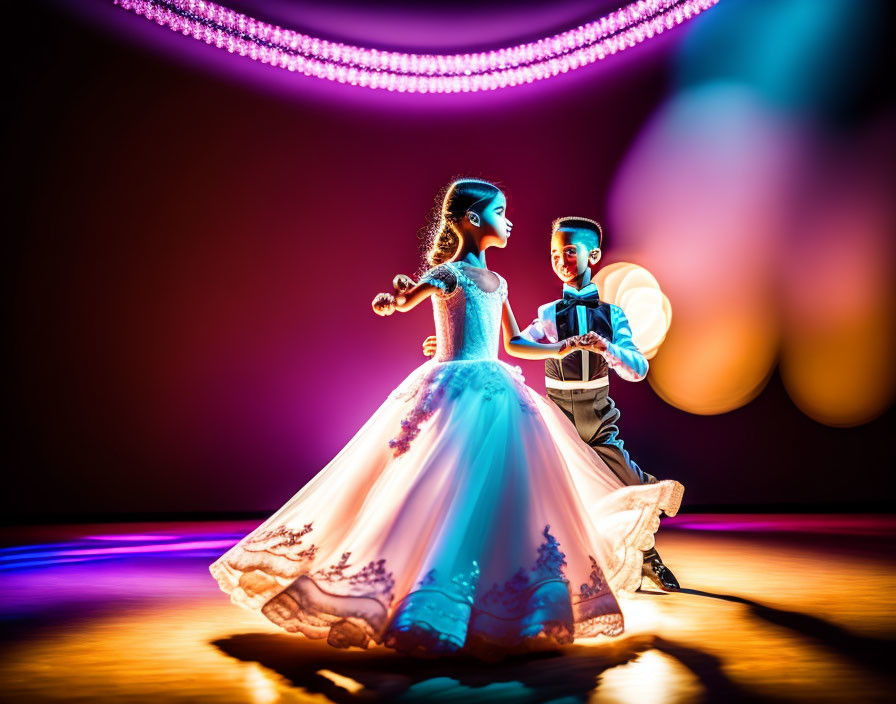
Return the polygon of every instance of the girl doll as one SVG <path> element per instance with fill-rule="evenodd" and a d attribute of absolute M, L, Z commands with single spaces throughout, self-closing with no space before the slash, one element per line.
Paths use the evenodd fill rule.
<path fill-rule="evenodd" d="M 212 574 L 236 604 L 258 610 L 285 630 L 323 639 L 335 647 L 368 646 L 373 641 L 406 653 L 428 655 L 466 651 L 485 657 L 624 630 L 616 592 L 638 589 L 643 551 L 651 547 L 661 511 L 674 516 L 684 488 L 673 480 L 627 488 L 584 442 L 560 410 L 525 385 L 520 371 L 497 359 L 499 334 L 509 354 L 530 359 L 559 358 L 597 343 L 592 334 L 544 345 L 522 338 L 507 298 L 506 280 L 486 268 L 486 249 L 505 246 L 511 230 L 504 194 L 493 184 L 473 178 L 451 182 L 440 200 L 440 220 L 428 258 L 432 266 L 417 283 L 401 275 L 394 280 L 394 293 L 377 295 L 372 306 L 380 316 L 409 311 L 428 298 L 433 302 L 438 341 L 436 356 L 414 371 L 388 398 L 342 451 L 279 511 L 210 566 Z"/>

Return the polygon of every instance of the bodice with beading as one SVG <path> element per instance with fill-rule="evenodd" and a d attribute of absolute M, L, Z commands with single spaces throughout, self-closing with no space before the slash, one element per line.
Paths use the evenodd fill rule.
<path fill-rule="evenodd" d="M 497 289 L 489 292 L 482 289 L 465 271 L 473 266 L 462 261 L 442 264 L 429 271 L 422 280 L 437 286 L 441 290 L 433 298 L 437 343 L 436 362 L 459 360 L 497 360 L 503 303 L 507 296 L 507 283 L 499 274 Z"/>

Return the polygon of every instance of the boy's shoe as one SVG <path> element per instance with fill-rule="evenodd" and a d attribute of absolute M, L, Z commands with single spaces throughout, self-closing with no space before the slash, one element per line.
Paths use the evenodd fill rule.
<path fill-rule="evenodd" d="M 644 560 L 642 570 L 642 576 L 647 578 L 662 590 L 667 591 L 676 591 L 680 589 L 680 584 L 671 571 L 663 562 L 658 552 L 653 548 L 644 552 Z"/>

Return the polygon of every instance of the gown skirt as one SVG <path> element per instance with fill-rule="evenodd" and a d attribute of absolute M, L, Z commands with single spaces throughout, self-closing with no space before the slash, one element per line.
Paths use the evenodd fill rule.
<path fill-rule="evenodd" d="M 525 385 L 519 369 L 496 359 L 458 360 L 426 362 L 406 378 L 340 452 L 282 508 L 211 565 L 211 573 L 235 604 L 260 612 L 281 628 L 342 647 L 382 644 L 411 655 L 438 655 L 462 651 L 484 656 L 572 642 L 576 638 L 622 633 L 623 617 L 616 594 L 633 591 L 640 585 L 643 551 L 653 546 L 660 513 L 676 514 L 684 488 L 674 480 L 626 488 L 587 445 L 557 407 Z"/>

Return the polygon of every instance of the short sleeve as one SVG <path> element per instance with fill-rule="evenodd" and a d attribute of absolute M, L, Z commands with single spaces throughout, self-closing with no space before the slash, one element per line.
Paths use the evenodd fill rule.
<path fill-rule="evenodd" d="M 420 283 L 426 283 L 435 286 L 440 289 L 443 295 L 450 295 L 456 290 L 458 282 L 457 277 L 454 272 L 448 264 L 440 264 L 426 272 L 420 279 Z"/>
<path fill-rule="evenodd" d="M 537 318 L 527 327 L 521 331 L 521 336 L 533 342 L 540 343 L 548 342 L 549 341 L 546 333 L 544 329 L 543 321 Z"/>
<path fill-rule="evenodd" d="M 538 317 L 526 328 L 520 333 L 523 337 L 534 342 L 543 343 L 554 343 L 559 342 L 554 313 L 556 301 L 541 306 L 538 310 Z"/>

